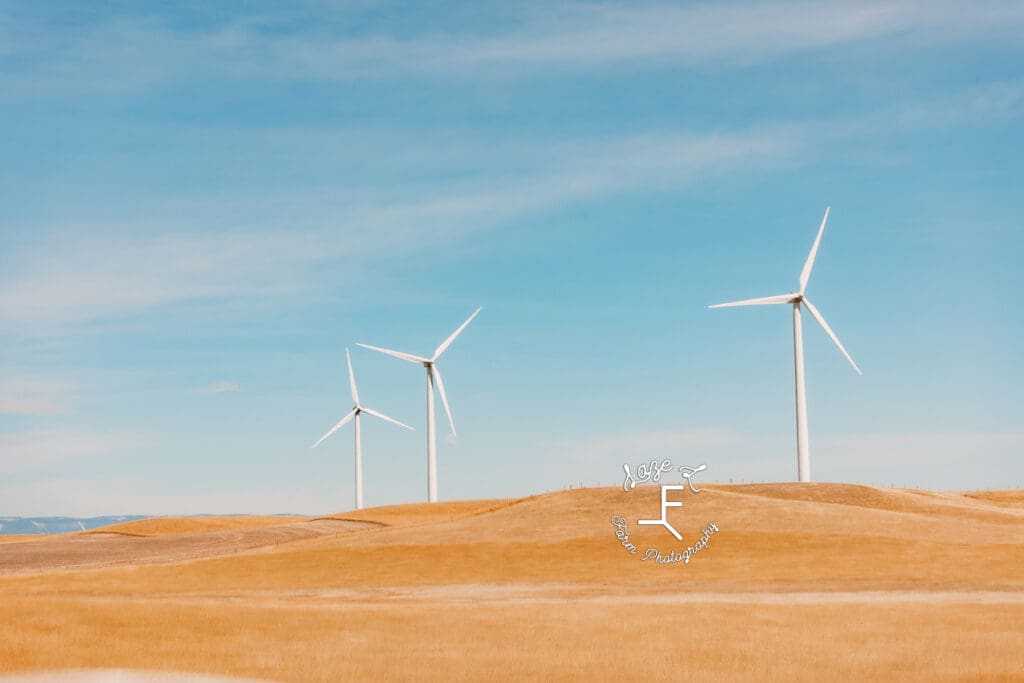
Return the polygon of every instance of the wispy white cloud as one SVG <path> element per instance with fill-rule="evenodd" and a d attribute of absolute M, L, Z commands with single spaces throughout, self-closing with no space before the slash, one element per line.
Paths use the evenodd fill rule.
<path fill-rule="evenodd" d="M 748 174 L 803 166 L 822 158 L 824 146 L 857 142 L 862 153 L 874 140 L 919 129 L 972 125 L 1024 115 L 1024 81 L 990 83 L 928 101 L 904 103 L 859 115 L 781 123 L 710 132 L 654 131 L 608 139 L 563 141 L 555 144 L 524 140 L 515 152 L 511 170 L 501 171 L 501 162 L 483 142 L 473 143 L 461 163 L 478 167 L 471 180 L 413 181 L 402 187 L 400 196 L 389 195 L 371 183 L 362 193 L 348 188 L 340 205 L 334 189 L 305 190 L 293 198 L 286 191 L 272 198 L 255 197 L 250 200 L 255 207 L 268 206 L 270 229 L 222 230 L 214 216 L 204 232 L 196 231 L 193 217 L 187 234 L 178 234 L 175 222 L 139 231 L 134 224 L 60 227 L 38 247 L 17 253 L 14 267 L 0 275 L 0 329 L 45 329 L 198 302 L 228 302 L 291 296 L 308 289 L 315 268 L 344 259 L 345 273 L 356 279 L 361 267 L 379 257 L 397 258 L 444 246 L 530 214 L 617 193 L 666 190 L 730 173 Z M 278 227 L 292 206 L 323 206 L 285 230 Z M 429 172 L 430 159 L 418 160 Z"/>
<path fill-rule="evenodd" d="M 236 392 L 240 391 L 240 386 L 237 382 L 228 380 L 219 380 L 203 387 L 198 390 L 200 393 L 213 394 Z"/>
<path fill-rule="evenodd" d="M 536 21 L 510 35 L 475 41 L 432 52 L 446 57 L 427 61 L 427 65 L 468 66 L 485 64 L 554 65 L 583 67 L 622 62 L 651 61 L 692 65 L 731 66 L 753 63 L 780 56 L 902 33 L 932 33 L 935 39 L 943 41 L 966 37 L 981 28 L 991 28 L 1001 21 L 1022 21 L 1020 9 L 1006 2 L 976 14 L 959 11 L 951 4 L 912 2 L 840 2 L 824 3 L 802 2 L 658 4 L 625 6 L 597 5 L 574 5 L 537 16 Z"/>
<path fill-rule="evenodd" d="M 312 245 L 280 234 L 228 234 L 220 232 L 197 235 L 163 235 L 145 237 L 84 227 L 73 231 L 60 231 L 13 270 L 0 292 L 0 321 L 41 320 L 74 320 L 112 314 L 154 305 L 228 295 L 246 287 L 257 294 L 296 287 L 294 265 L 308 262 L 315 257 Z"/>
<path fill-rule="evenodd" d="M 964 125 L 983 125 L 990 122 L 1015 119 L 1024 115 L 1024 80 L 1008 80 L 977 85 L 959 92 L 949 93 L 929 101 L 910 102 L 894 108 L 887 118 L 889 126 L 906 129 L 912 129 L 920 126 L 930 128 L 948 128 Z M 875 125 L 884 125 L 882 121 L 876 121 Z"/>
<path fill-rule="evenodd" d="M 469 27 L 443 30 L 435 28 L 389 33 L 373 30 L 361 36 L 333 31 L 328 21 L 297 31 L 304 10 L 242 18 L 210 28 L 186 31 L 163 25 L 155 17 L 128 19 L 120 17 L 65 33 L 54 30 L 31 33 L 31 41 L 13 20 L 7 22 L 3 45 L 36 66 L 15 84 L 8 75 L 8 84 L 35 93 L 51 84 L 70 89 L 131 89 L 175 80 L 201 71 L 209 75 L 305 79 L 350 80 L 399 76 L 534 72 L 538 69 L 583 69 L 633 63 L 677 64 L 694 67 L 726 68 L 871 40 L 890 39 L 889 50 L 972 41 L 1014 41 L 1024 25 L 1024 9 L 1019 2 L 996 0 L 967 6 L 953 1 L 823 2 L 794 1 L 673 4 L 651 3 L 617 6 L 601 3 L 546 5 L 506 15 L 505 29 L 486 33 Z"/>
<path fill-rule="evenodd" d="M 204 233 L 141 235 L 131 227 L 59 231 L 41 246 L 20 253 L 15 267 L 0 277 L 0 328 L 17 329 L 44 328 L 143 311 L 170 305 L 208 300 L 282 296 L 303 290 L 312 267 L 344 257 L 347 272 L 356 272 L 365 260 L 385 253 L 392 257 L 440 246 L 523 215 L 610 192 L 675 186 L 691 179 L 735 169 L 771 168 L 791 157 L 797 142 L 787 130 L 717 132 L 705 135 L 671 133 L 631 136 L 593 145 L 577 144 L 568 149 L 568 159 L 548 160 L 548 167 L 525 169 L 516 175 L 483 181 L 442 183 L 413 189 L 414 197 L 404 201 L 355 204 L 338 211 L 333 220 L 318 218 L 315 225 L 294 226 L 290 231 L 225 232 L 214 226 Z"/>
<path fill-rule="evenodd" d="M 68 401 L 68 393 L 70 388 L 67 383 L 49 379 L 8 377 L 0 380 L 0 414 L 19 415 L 52 415 L 72 412 Z"/>
<path fill-rule="evenodd" d="M 62 429 L 55 428 L 0 434 L 0 474 L 49 471 L 67 461 L 86 460 L 124 454 L 143 447 L 146 442 L 137 435 L 119 432 L 68 428 Z"/>

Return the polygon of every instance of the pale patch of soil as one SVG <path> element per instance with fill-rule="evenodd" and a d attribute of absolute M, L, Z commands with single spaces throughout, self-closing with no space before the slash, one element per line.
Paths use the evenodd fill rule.
<path fill-rule="evenodd" d="M 0 683 L 271 683 L 249 678 L 244 679 L 224 676 L 212 676 L 183 672 L 164 672 L 138 671 L 120 669 L 116 670 L 77 670 L 40 672 L 0 676 Z"/>

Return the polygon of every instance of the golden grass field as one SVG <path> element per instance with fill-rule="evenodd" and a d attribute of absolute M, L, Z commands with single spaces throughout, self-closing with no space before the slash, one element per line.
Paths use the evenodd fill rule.
<path fill-rule="evenodd" d="M 721 529 L 688 564 L 658 565 L 631 557 L 616 538 L 611 515 L 625 516 L 635 546 L 673 549 L 680 545 L 661 527 L 636 527 L 635 519 L 659 517 L 658 487 L 580 489 L 520 499 L 392 506 L 308 520 L 273 517 L 140 520 L 101 532 L 0 543 L 0 672 L 103 668 L 187 671 L 281 681 L 403 680 L 807 680 L 1024 680 L 1024 491 L 949 493 L 831 484 L 707 485 L 668 515 L 690 544 L 710 520 Z"/>
<path fill-rule="evenodd" d="M 286 523 L 304 521 L 308 518 L 293 516 L 200 516 L 202 517 L 170 518 L 165 517 L 135 520 L 109 525 L 98 530 L 93 530 L 92 533 L 117 533 L 125 535 L 145 537 L 172 534 L 181 534 L 240 529 L 244 528 L 272 526 Z"/>

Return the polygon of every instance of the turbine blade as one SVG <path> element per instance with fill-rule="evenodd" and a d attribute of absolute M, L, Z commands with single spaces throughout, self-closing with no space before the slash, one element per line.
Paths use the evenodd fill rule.
<path fill-rule="evenodd" d="M 360 343 L 357 343 L 358 346 L 383 353 L 389 355 L 414 363 L 421 364 L 429 361 L 431 359 L 424 358 L 410 354 L 405 353 L 382 348 Z"/>
<path fill-rule="evenodd" d="M 800 285 L 800 293 L 803 294 L 806 288 L 816 256 L 829 213 L 830 207 L 827 207 L 817 235 L 807 259 L 802 270 L 799 281 Z"/>
<path fill-rule="evenodd" d="M 457 436 L 451 412 L 447 400 L 443 382 L 439 370 L 436 366 L 431 366 L 432 371 L 434 376 L 441 400 L 450 424 L 452 435 Z"/>
<path fill-rule="evenodd" d="M 823 328 L 839 349 L 857 372 L 862 375 L 862 372 L 842 344 L 818 310 L 813 305 L 809 300 L 804 298 L 803 303 L 811 314 Z"/>
<path fill-rule="evenodd" d="M 800 295 L 791 293 L 766 297 L 737 301 L 708 306 L 712 309 L 728 307 L 759 305 L 782 304 L 790 302 Z"/>
<path fill-rule="evenodd" d="M 385 415 L 381 413 L 368 408 L 362 408 L 362 411 L 383 420 L 387 421 L 404 428 L 412 431 L 416 431 L 413 427 Z"/>
<path fill-rule="evenodd" d="M 351 396 L 356 406 L 359 406 L 359 398 L 355 379 L 350 356 L 348 348 L 346 348 L 346 356 L 347 360 L 350 384 Z"/>
<path fill-rule="evenodd" d="M 355 408 L 349 413 L 315 443 L 311 448 L 314 448 L 339 429 L 355 417 L 359 408 Z"/>
<path fill-rule="evenodd" d="M 436 361 L 459 335 L 468 325 L 478 313 L 482 310 L 482 306 L 476 309 L 470 317 L 445 340 L 435 351 L 431 361 Z"/>

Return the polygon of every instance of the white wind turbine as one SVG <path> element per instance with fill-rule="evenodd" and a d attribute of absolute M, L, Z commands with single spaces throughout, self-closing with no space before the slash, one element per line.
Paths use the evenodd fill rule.
<path fill-rule="evenodd" d="M 351 396 L 354 403 L 354 408 L 310 448 L 314 448 L 347 423 L 354 419 L 355 449 L 355 508 L 360 510 L 363 506 L 362 468 L 360 414 L 365 413 L 410 430 L 414 430 L 414 428 L 376 411 L 365 407 L 360 404 L 358 393 L 348 349 L 346 347 L 346 354 L 350 384 Z"/>
<path fill-rule="evenodd" d="M 453 419 L 447 401 L 442 378 L 436 362 L 456 338 L 483 308 L 479 306 L 469 318 L 448 337 L 435 351 L 432 357 L 428 358 L 359 343 L 356 345 L 414 363 L 423 365 L 426 369 L 427 407 L 427 448 L 428 482 L 428 502 L 437 502 L 437 475 L 434 394 L 434 386 L 435 382 L 451 427 L 452 435 L 456 435 Z"/>
<path fill-rule="evenodd" d="M 822 327 L 857 372 L 862 375 L 861 371 L 824 318 L 804 294 L 819 246 L 829 213 L 827 208 L 814 242 L 799 279 L 799 292 L 713 305 L 708 308 L 778 304 L 793 304 L 793 316 L 796 410 L 798 467 L 798 477 L 800 482 L 809 482 L 809 445 L 804 374 L 804 365 L 801 318 L 801 305 L 805 306 L 810 314 Z"/>

